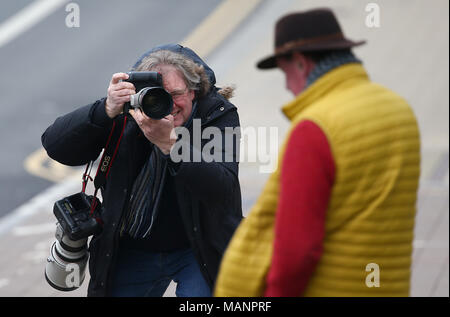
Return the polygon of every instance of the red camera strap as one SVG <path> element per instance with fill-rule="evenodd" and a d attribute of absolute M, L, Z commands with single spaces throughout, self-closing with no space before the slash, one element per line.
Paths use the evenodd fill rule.
<path fill-rule="evenodd" d="M 94 179 L 94 186 L 95 188 L 94 195 L 91 206 L 90 214 L 92 215 L 97 205 L 97 201 L 96 196 L 99 188 L 103 187 L 105 185 L 107 177 L 109 174 L 112 165 L 118 151 L 119 145 L 123 136 L 125 128 L 127 121 L 127 116 L 125 116 L 123 122 L 122 130 L 116 129 L 116 121 L 114 121 L 109 135 L 101 158 L 97 170 L 96 175 Z M 83 175 L 82 192 L 85 192 L 88 181 L 93 179 L 90 176 L 91 168 L 92 170 L 93 160 L 87 164 L 85 172 Z"/>

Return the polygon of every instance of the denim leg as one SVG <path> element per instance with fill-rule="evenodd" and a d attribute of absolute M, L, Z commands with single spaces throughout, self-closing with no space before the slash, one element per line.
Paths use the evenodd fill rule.
<path fill-rule="evenodd" d="M 162 278 L 156 281 L 153 281 L 151 286 L 147 290 L 145 294 L 145 297 L 162 297 L 167 289 L 172 279 L 165 277 Z"/>
<path fill-rule="evenodd" d="M 170 254 L 172 262 L 173 276 L 173 280 L 177 283 L 176 294 L 177 297 L 210 297 L 212 294 L 211 290 L 204 278 L 200 270 L 200 268 L 191 249 L 187 249 Z"/>
<path fill-rule="evenodd" d="M 170 282 L 170 278 L 164 275 L 162 268 L 163 267 L 162 258 L 160 253 L 152 253 L 133 250 L 126 250 L 120 249 L 117 264 L 113 276 L 113 280 L 111 290 L 111 296 L 118 297 L 137 297 L 152 296 L 159 297 L 163 295 L 167 288 Z"/>

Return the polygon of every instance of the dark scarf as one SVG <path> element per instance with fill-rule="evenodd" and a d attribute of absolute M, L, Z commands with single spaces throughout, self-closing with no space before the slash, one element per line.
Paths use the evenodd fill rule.
<path fill-rule="evenodd" d="M 166 175 L 168 157 L 167 157 L 154 145 L 149 158 L 134 182 L 130 199 L 128 211 L 121 228 L 121 235 L 126 233 L 133 238 L 145 238 L 150 235 L 151 229 L 158 214 L 158 206 Z M 194 102 L 192 111 L 190 117 L 183 126 L 189 129 L 197 110 L 197 102 Z"/>
<path fill-rule="evenodd" d="M 332 53 L 328 56 L 320 61 L 320 62 L 316 64 L 314 68 L 307 78 L 307 82 L 306 87 L 308 87 L 312 84 L 319 78 L 330 71 L 342 65 L 350 63 L 363 63 L 359 59 L 354 56 L 353 53 L 346 51 L 337 51 Z"/>

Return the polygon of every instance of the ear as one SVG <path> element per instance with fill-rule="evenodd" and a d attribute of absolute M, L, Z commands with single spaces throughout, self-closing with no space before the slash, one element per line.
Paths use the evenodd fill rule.
<path fill-rule="evenodd" d="M 293 59 L 298 66 L 301 71 L 307 74 L 309 74 L 314 67 L 314 62 L 310 59 L 308 58 L 304 55 L 298 52 L 294 52 L 292 56 Z"/>
<path fill-rule="evenodd" d="M 195 98 L 195 91 L 193 90 L 189 90 L 188 95 L 190 100 L 193 101 Z"/>

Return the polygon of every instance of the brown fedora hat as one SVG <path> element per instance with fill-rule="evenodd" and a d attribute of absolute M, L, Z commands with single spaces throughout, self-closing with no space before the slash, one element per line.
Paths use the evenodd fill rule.
<path fill-rule="evenodd" d="M 322 8 L 307 11 L 289 14 L 279 19 L 276 24 L 275 29 L 275 33 L 274 54 L 261 60 L 257 63 L 257 67 L 261 69 L 268 69 L 277 67 L 276 58 L 280 56 L 286 55 L 294 51 L 304 52 L 313 51 L 320 51 L 345 49 L 361 45 L 366 43 L 366 41 L 360 41 L 356 42 L 345 38 L 337 19 L 332 11 L 326 8 Z"/>

